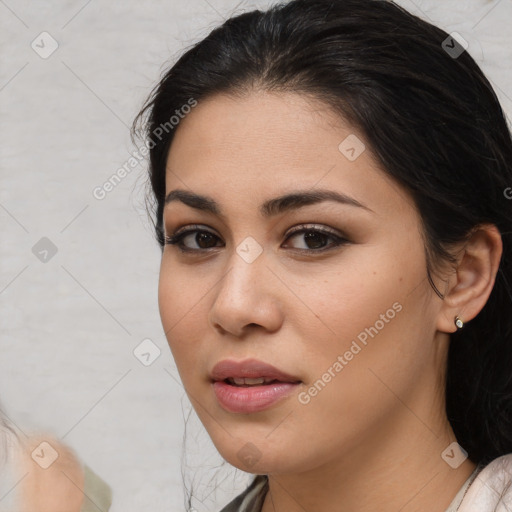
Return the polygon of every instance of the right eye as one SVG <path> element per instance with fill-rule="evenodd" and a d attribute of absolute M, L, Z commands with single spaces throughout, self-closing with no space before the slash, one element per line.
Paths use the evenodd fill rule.
<path fill-rule="evenodd" d="M 197 229 L 201 226 L 192 226 L 185 228 L 181 228 L 171 235 L 164 238 L 164 243 L 167 245 L 175 245 L 183 252 L 199 252 L 217 247 L 221 247 L 224 245 L 215 245 L 216 241 L 220 241 L 220 238 L 211 231 L 203 229 Z"/>

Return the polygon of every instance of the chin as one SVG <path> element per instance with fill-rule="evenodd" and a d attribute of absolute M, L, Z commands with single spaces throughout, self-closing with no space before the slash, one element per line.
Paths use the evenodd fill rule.
<path fill-rule="evenodd" d="M 273 445 L 263 438 L 261 440 L 247 436 L 245 441 L 241 441 L 240 438 L 233 440 L 227 445 L 216 447 L 220 454 L 228 463 L 245 472 L 255 474 L 289 473 L 295 471 L 298 466 L 303 469 L 304 463 L 300 461 L 290 459 L 290 453 L 296 453 L 296 449 L 288 449 L 280 442 L 280 449 Z"/>

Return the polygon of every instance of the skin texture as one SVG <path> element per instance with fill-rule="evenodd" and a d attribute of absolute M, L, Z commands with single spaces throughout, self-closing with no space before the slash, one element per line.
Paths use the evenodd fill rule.
<path fill-rule="evenodd" d="M 502 250 L 499 232 L 492 226 L 483 226 L 465 246 L 457 247 L 457 269 L 441 268 L 433 280 L 446 297 L 443 302 L 428 284 L 420 218 L 410 196 L 380 169 L 369 147 L 354 161 L 349 161 L 337 147 L 350 133 L 365 138 L 319 102 L 294 93 L 271 93 L 253 90 L 241 99 L 220 94 L 201 102 L 179 125 L 167 159 L 166 192 L 181 189 L 212 197 L 220 206 L 223 216 L 199 211 L 176 200 L 167 204 L 164 213 L 165 235 L 195 223 L 214 234 L 212 248 L 185 254 L 175 245 L 165 245 L 161 264 L 159 298 L 161 319 L 180 375 L 191 402 L 221 455 L 232 465 L 255 474 L 269 474 L 270 487 L 262 511 L 292 512 L 320 510 L 401 512 L 444 511 L 476 465 L 467 459 L 455 470 L 440 455 L 456 439 L 445 415 L 444 384 L 447 349 L 456 314 L 468 323 L 482 309 L 492 289 Z M 252 357 L 271 364 L 303 381 L 295 393 L 262 412 L 249 414 L 229 413 L 218 404 L 208 375 L 216 363 L 227 358 L 241 360 Z M 265 200 L 293 191 L 326 189 L 349 195 L 372 211 L 327 201 L 265 219 L 258 210 Z M 350 347 L 359 334 L 374 325 L 396 302 L 402 307 L 308 404 L 300 404 L 297 393 L 307 391 Z M 303 223 L 312 224 L 318 229 L 332 229 L 349 240 L 346 244 L 320 252 L 300 234 L 288 237 L 290 229 Z M 249 264 L 235 250 L 247 236 L 253 237 L 264 251 Z M 183 241 L 189 248 L 202 250 L 194 234 Z M 250 447 L 256 455 L 249 467 L 243 455 Z M 331 246 L 333 239 L 321 236 L 324 245 Z"/>

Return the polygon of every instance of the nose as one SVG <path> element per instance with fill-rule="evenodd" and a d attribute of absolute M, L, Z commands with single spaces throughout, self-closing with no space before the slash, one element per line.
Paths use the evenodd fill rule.
<path fill-rule="evenodd" d="M 266 331 L 273 332 L 277 331 L 283 323 L 283 316 L 282 303 L 279 298 L 282 285 L 268 266 L 263 252 L 255 261 L 249 263 L 244 260 L 235 252 L 230 259 L 229 269 L 215 288 L 216 294 L 209 313 L 209 323 L 222 334 L 228 333 L 238 337 L 243 337 L 248 330 L 260 327 Z"/>

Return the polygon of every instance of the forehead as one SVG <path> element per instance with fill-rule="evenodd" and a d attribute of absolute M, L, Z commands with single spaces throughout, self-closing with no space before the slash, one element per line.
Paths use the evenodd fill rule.
<path fill-rule="evenodd" d="M 366 204 L 373 203 L 383 210 L 399 207 L 400 200 L 411 207 L 411 199 L 379 166 L 363 136 L 325 104 L 296 93 L 271 93 L 256 91 L 241 98 L 220 94 L 199 103 L 177 128 L 167 161 L 166 193 L 176 188 L 187 188 L 206 195 L 215 194 L 221 202 L 225 199 L 236 197 L 260 203 L 265 199 L 290 190 L 311 189 L 315 187 L 328 188 L 359 198 Z"/>
<path fill-rule="evenodd" d="M 256 91 L 240 97 L 219 94 L 200 101 L 198 105 L 179 125 L 175 135 L 170 156 L 172 160 L 176 147 L 180 154 L 187 153 L 189 158 L 192 152 L 214 153 L 218 156 L 229 153 L 232 158 L 242 158 L 252 153 L 258 160 L 269 160 L 265 156 L 280 154 L 288 160 L 295 155 L 298 161 L 304 151 L 321 153 L 333 146 L 333 138 L 325 139 L 324 130 L 339 128 L 343 124 L 341 119 L 325 104 L 295 93 L 270 93 L 263 91 Z M 265 153 L 260 152 L 261 148 L 265 148 Z M 321 125 L 322 131 L 317 130 Z"/>

